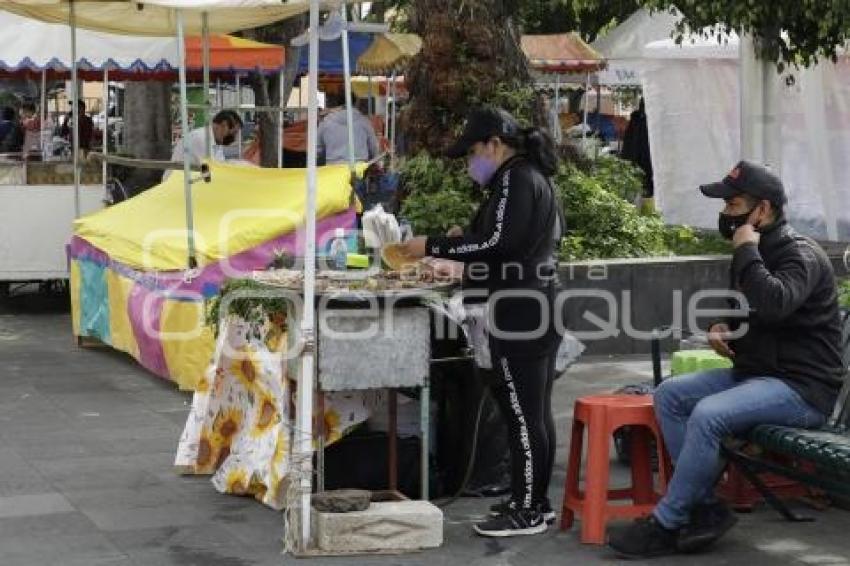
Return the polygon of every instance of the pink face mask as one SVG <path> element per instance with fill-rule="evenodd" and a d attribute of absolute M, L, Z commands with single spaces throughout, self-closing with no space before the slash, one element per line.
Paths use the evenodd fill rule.
<path fill-rule="evenodd" d="M 485 156 L 477 155 L 470 158 L 468 166 L 468 174 L 480 187 L 485 187 L 489 182 L 498 169 L 498 164 Z"/>

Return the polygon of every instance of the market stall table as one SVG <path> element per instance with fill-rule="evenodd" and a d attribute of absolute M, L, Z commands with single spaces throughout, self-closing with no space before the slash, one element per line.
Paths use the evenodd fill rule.
<path fill-rule="evenodd" d="M 236 280 L 225 286 L 217 311 L 221 324 L 214 361 L 196 392 L 174 465 L 189 473 L 212 473 L 214 486 L 224 493 L 251 494 L 276 509 L 286 506 L 286 476 L 292 467 L 293 457 L 288 452 L 295 425 L 293 393 L 300 368 L 299 358 L 305 345 L 297 324 L 303 302 L 300 271 L 256 272 L 250 280 Z M 373 415 L 381 406 L 375 391 L 387 388 L 389 490 L 398 490 L 396 435 L 397 423 L 396 389 L 419 389 L 421 448 L 421 498 L 428 499 L 428 462 L 430 419 L 431 314 L 428 307 L 431 301 L 442 302 L 453 284 L 446 282 L 424 282 L 419 279 L 400 280 L 397 273 L 362 275 L 357 279 L 339 280 L 339 273 L 320 272 L 315 311 L 320 324 L 315 347 L 318 362 L 317 399 L 314 418 L 316 425 L 314 446 L 317 457 L 317 490 L 324 490 L 324 449 Z"/>

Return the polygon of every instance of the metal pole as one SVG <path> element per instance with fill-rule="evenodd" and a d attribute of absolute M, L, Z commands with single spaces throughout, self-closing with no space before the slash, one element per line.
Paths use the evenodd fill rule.
<path fill-rule="evenodd" d="M 390 106 L 389 108 L 390 101 L 390 86 L 388 82 L 388 78 L 384 76 L 385 92 L 385 96 L 384 129 L 384 138 L 389 140 L 390 136 L 390 132 L 389 128 L 390 122 Z"/>
<path fill-rule="evenodd" d="M 354 118 L 352 100 L 350 60 L 348 33 L 347 11 L 346 4 L 343 3 L 340 9 L 343 27 L 341 34 L 343 61 L 344 89 L 346 100 L 345 104 L 346 108 L 347 135 L 348 143 L 348 160 L 351 173 L 355 174 L 355 159 L 354 136 L 353 132 L 354 128 L 353 122 Z"/>
<path fill-rule="evenodd" d="M 221 82 L 220 78 L 217 78 L 216 87 L 216 104 L 217 108 L 223 107 L 223 98 L 224 98 L 221 86 Z"/>
<path fill-rule="evenodd" d="M 582 132 L 582 150 L 586 152 L 586 132 L 588 123 L 587 120 L 587 114 L 589 102 L 590 78 L 590 74 L 587 72 L 586 77 L 585 91 L 584 98 L 583 127 Z"/>
<path fill-rule="evenodd" d="M 242 103 L 241 80 L 240 74 L 236 72 L 236 88 L 237 108 L 236 113 L 241 119 L 242 117 L 241 107 Z M 242 150 L 242 128 L 240 127 L 237 133 L 237 141 L 239 152 L 239 158 L 241 158 Z"/>
<path fill-rule="evenodd" d="M 202 12 L 202 49 L 203 83 L 203 103 L 208 107 L 210 102 L 209 97 L 210 75 L 210 43 L 208 17 L 208 12 Z M 204 111 L 205 118 L 204 122 L 205 126 L 205 157 L 210 160 L 212 153 L 211 124 L 212 118 L 210 108 L 206 108 Z"/>
<path fill-rule="evenodd" d="M 425 501 L 429 501 L 429 448 L 430 440 L 429 436 L 430 432 L 430 384 L 429 377 L 425 376 L 420 395 L 420 417 L 421 435 L 422 435 L 420 471 L 421 475 L 421 498 Z"/>
<path fill-rule="evenodd" d="M 309 55 L 308 78 L 309 87 L 308 118 L 306 235 L 304 255 L 304 303 L 301 329 L 306 345 L 302 357 L 300 382 L 298 386 L 298 454 L 301 460 L 300 480 L 301 494 L 300 511 L 302 549 L 307 549 L 310 540 L 311 522 L 310 512 L 312 484 L 312 432 L 314 372 L 315 288 L 316 220 L 317 165 L 318 97 L 318 54 L 319 0 L 310 0 L 309 25 Z"/>
<path fill-rule="evenodd" d="M 559 114 L 560 106 L 560 77 L 559 73 L 556 77 L 556 81 L 555 104 L 552 130 L 555 135 L 555 139 L 560 143 L 562 140 L 562 134 L 560 126 Z"/>
<path fill-rule="evenodd" d="M 601 87 L 598 83 L 596 86 L 596 113 L 597 125 L 600 129 L 600 138 L 601 136 L 601 126 L 602 122 L 601 113 Z M 598 158 L 600 149 L 599 145 L 595 143 L 594 156 Z M 602 141 L 606 141 L 603 136 Z"/>
<path fill-rule="evenodd" d="M 40 112 L 41 119 L 39 131 L 40 139 L 40 148 L 44 159 L 47 159 L 44 155 L 45 147 L 45 139 L 44 130 L 47 126 L 47 87 L 46 68 L 42 70 L 41 79 L 41 89 Z M 50 132 L 51 138 L 52 136 L 52 132 Z"/>
<path fill-rule="evenodd" d="M 108 106 L 109 98 L 108 67 L 105 63 L 103 73 L 103 88 L 102 92 L 104 113 L 104 118 L 102 130 L 102 152 L 105 158 L 108 154 Z M 102 166 L 102 181 L 105 195 L 107 181 L 108 167 L 106 159 L 103 159 Z"/>
<path fill-rule="evenodd" d="M 368 77 L 368 97 L 369 105 L 368 103 L 369 112 L 370 116 L 375 114 L 373 94 L 373 84 L 372 77 L 371 73 Z"/>
<path fill-rule="evenodd" d="M 279 82 L 279 105 L 281 109 L 278 115 L 277 142 L 278 150 L 278 168 L 283 168 L 284 137 L 284 131 L 285 121 L 284 110 L 286 106 L 285 94 L 284 90 L 285 84 L 285 69 L 280 71 Z"/>
<path fill-rule="evenodd" d="M 186 220 L 188 263 L 189 269 L 194 269 L 197 265 L 195 250 L 193 215 L 190 170 L 190 164 L 192 157 L 190 153 L 188 112 L 187 101 L 186 59 L 185 52 L 184 19 L 182 10 L 176 9 L 179 58 L 179 76 L 181 123 L 182 132 L 181 141 L 183 145 L 183 169 L 184 175 L 183 179 Z"/>
<path fill-rule="evenodd" d="M 392 77 L 392 122 L 390 132 L 390 170 L 395 172 L 396 146 L 395 148 L 397 125 L 396 127 L 397 115 L 397 97 L 396 72 L 393 70 Z"/>
<path fill-rule="evenodd" d="M 76 23 L 75 4 L 72 0 L 69 4 L 69 14 L 71 34 L 72 78 L 72 118 L 73 122 L 72 141 L 74 184 L 74 194 L 75 218 L 79 218 L 81 213 L 80 200 L 80 191 L 79 186 L 80 182 L 79 159 L 79 113 L 78 106 L 79 102 L 78 81 L 78 67 L 76 49 Z"/>

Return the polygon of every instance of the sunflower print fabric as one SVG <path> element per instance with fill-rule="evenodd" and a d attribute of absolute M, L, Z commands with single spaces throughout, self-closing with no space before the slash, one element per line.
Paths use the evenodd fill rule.
<path fill-rule="evenodd" d="M 214 487 L 220 492 L 253 497 L 276 510 L 283 507 L 285 481 L 290 464 L 290 452 L 295 420 L 294 384 L 287 376 L 286 362 L 281 354 L 286 347 L 286 334 L 282 329 L 285 321 L 275 320 L 257 329 L 243 320 L 232 316 L 223 326 L 219 335 L 214 358 L 194 394 L 191 410 L 179 442 L 175 465 L 182 473 L 211 474 Z M 324 431 L 327 444 L 336 441 L 369 417 L 369 404 L 363 392 L 339 393 L 325 393 Z"/>

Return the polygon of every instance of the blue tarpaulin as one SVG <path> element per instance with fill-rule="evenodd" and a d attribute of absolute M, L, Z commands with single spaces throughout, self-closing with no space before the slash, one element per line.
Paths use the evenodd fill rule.
<path fill-rule="evenodd" d="M 343 65 L 342 42 L 340 38 L 335 40 L 325 41 L 319 41 L 319 72 L 322 74 L 343 75 Z M 356 74 L 356 63 L 361 54 L 365 52 L 372 43 L 374 34 L 358 32 L 351 32 L 347 35 L 349 40 L 350 70 L 352 74 Z M 309 52 L 308 48 L 301 48 L 298 73 L 307 73 Z"/>

